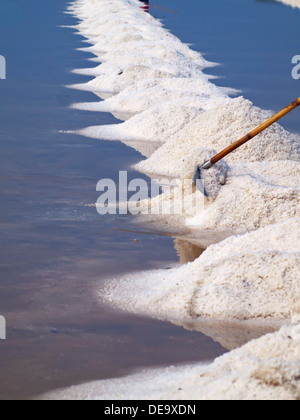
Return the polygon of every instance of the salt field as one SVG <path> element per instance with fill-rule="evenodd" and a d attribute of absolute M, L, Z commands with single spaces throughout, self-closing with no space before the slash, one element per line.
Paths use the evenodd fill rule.
<path fill-rule="evenodd" d="M 98 291 L 99 300 L 130 312 L 149 316 L 204 333 L 232 352 L 212 364 L 143 373 L 123 379 L 87 384 L 48 395 L 44 398 L 141 399 L 140 382 L 147 384 L 143 392 L 150 398 L 183 399 L 244 398 L 299 399 L 299 345 L 297 335 L 299 331 L 299 234 L 299 166 L 300 136 L 277 124 L 213 169 L 206 180 L 208 194 L 203 207 L 188 209 L 179 217 L 158 216 L 153 223 L 172 233 L 186 231 L 185 235 L 191 242 L 203 247 L 203 235 L 227 232 L 228 239 L 219 242 L 213 234 L 211 244 L 196 261 L 167 271 L 157 270 L 137 273 L 110 279 Z M 124 124 L 94 126 L 80 130 L 78 134 L 97 139 L 121 141 L 143 153 L 140 144 L 160 142 L 135 168 L 145 174 L 184 179 L 191 179 L 196 164 L 202 165 L 209 157 L 269 118 L 272 114 L 256 106 L 233 88 L 216 86 L 208 73 L 217 64 L 208 61 L 162 27 L 161 22 L 140 10 L 138 1 L 100 1 L 78 0 L 68 10 L 82 20 L 76 28 L 93 46 L 88 48 L 103 64 L 90 70 L 76 70 L 77 73 L 93 76 L 92 81 L 72 87 L 93 92 L 104 100 L 97 103 L 74 104 L 75 109 L 110 112 L 126 116 Z M 264 354 L 240 374 L 235 367 L 244 358 L 251 357 L 251 352 Z M 151 199 L 157 202 L 180 200 L 175 191 L 174 196 L 167 193 Z M 222 365 L 238 376 L 238 385 L 233 386 L 233 379 Z M 179 387 L 185 392 L 179 393 L 173 388 Z M 274 355 L 271 350 L 273 341 L 276 349 Z M 185 388 L 185 378 L 190 383 Z"/>
<path fill-rule="evenodd" d="M 0 17 L 10 23 L 18 15 L 18 31 L 27 26 L 27 15 L 36 26 L 24 33 L 22 56 L 28 65 L 23 73 L 9 43 L 16 42 L 18 36 L 5 37 L 2 54 L 6 55 L 9 70 L 1 88 L 6 99 L 1 116 L 1 193 L 3 200 L 0 222 L 2 238 L 0 316 L 6 316 L 8 340 L 1 342 L 0 399 L 85 400 L 178 400 L 251 399 L 298 400 L 300 396 L 300 348 L 299 344 L 300 300 L 299 268 L 300 258 L 300 145 L 299 108 L 202 174 L 202 193 L 192 182 L 197 165 L 201 167 L 206 161 L 265 121 L 300 95 L 299 84 L 292 72 L 296 54 L 300 1 L 294 0 L 214 2 L 191 1 L 188 8 L 181 0 L 166 0 L 157 4 L 135 0 L 76 0 L 67 5 L 63 0 L 56 0 L 45 8 L 37 7 L 36 0 L 21 5 L 1 4 Z M 114 213 L 101 215 L 99 195 L 101 180 L 108 180 L 122 191 L 122 172 L 133 186 L 138 178 L 148 190 L 156 186 L 156 194 L 143 197 L 138 203 L 119 203 Z M 241 31 L 246 26 L 255 31 Z"/>

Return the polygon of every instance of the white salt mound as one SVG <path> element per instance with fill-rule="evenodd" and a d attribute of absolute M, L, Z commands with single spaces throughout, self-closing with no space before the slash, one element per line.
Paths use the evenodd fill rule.
<path fill-rule="evenodd" d="M 228 166 L 223 161 L 208 171 L 202 170 L 202 176 L 208 197 L 204 198 L 204 205 L 194 205 L 196 198 L 199 204 L 199 192 L 190 188 L 182 196 L 176 188 L 171 194 L 166 193 L 152 199 L 148 206 L 155 210 L 167 205 L 175 210 L 159 217 L 147 216 L 150 221 L 154 220 L 163 228 L 175 233 L 179 231 L 189 231 L 201 246 L 203 233 L 229 232 L 235 234 L 251 231 L 289 219 L 299 215 L 300 193 L 300 163 L 293 161 L 280 161 L 278 162 L 258 162 Z M 192 179 L 197 163 L 202 164 L 213 154 L 212 150 L 199 148 L 185 163 L 185 178 Z M 184 198 L 184 211 L 180 213 L 177 209 L 182 209 L 183 196 Z"/>
<path fill-rule="evenodd" d="M 213 364 L 207 366 L 194 365 L 146 371 L 123 378 L 93 382 L 57 391 L 41 396 L 39 400 L 164 400 L 300 400 L 300 325 L 291 327 L 284 327 L 278 332 L 251 342 L 243 347 L 217 359 Z"/>
<path fill-rule="evenodd" d="M 104 101 L 92 103 L 77 104 L 73 106 L 78 109 L 107 112 L 123 112 L 135 114 L 139 113 L 159 104 L 175 101 L 180 101 L 181 104 L 186 103 L 188 100 L 193 101 L 197 99 L 200 103 L 202 108 L 212 107 L 212 99 L 225 97 L 225 93 L 235 93 L 232 89 L 224 88 L 222 89 L 218 88 L 203 78 L 194 79 L 190 78 L 181 78 L 175 77 L 173 78 L 163 78 L 142 80 L 128 87 L 118 94 Z"/>
<path fill-rule="evenodd" d="M 88 137 L 107 140 L 120 140 L 125 141 L 132 140 L 157 141 L 162 142 L 166 141 L 173 135 L 179 131 L 200 114 L 199 107 L 193 106 L 193 100 L 190 105 L 182 105 L 178 103 L 171 103 L 163 104 L 153 107 L 148 110 L 138 114 L 129 120 L 121 124 L 98 126 L 86 128 L 77 132 Z M 172 118 L 169 117 L 171 113 Z"/>
<path fill-rule="evenodd" d="M 261 320 L 300 321 L 300 300 L 299 273 L 300 253 L 299 249 L 300 237 L 300 218 L 295 218 L 281 223 L 240 236 L 230 238 L 207 249 L 195 262 L 170 270 L 162 270 L 125 276 L 121 279 L 107 282 L 104 290 L 100 292 L 101 298 L 113 305 L 131 312 L 147 315 L 176 322 L 185 322 L 199 318 L 210 318 L 227 321 Z"/>
<path fill-rule="evenodd" d="M 293 7 L 296 8 L 300 8 L 300 0 L 275 0 L 277 1 Z"/>
<path fill-rule="evenodd" d="M 204 212 L 199 212 L 197 208 L 194 209 L 195 215 L 194 217 L 186 219 L 186 224 L 194 229 L 230 231 L 239 233 L 258 229 L 265 226 L 287 220 L 299 215 L 300 193 L 300 180 L 299 176 L 300 170 L 300 163 L 291 161 L 276 162 L 254 163 L 246 165 L 236 165 L 231 167 L 227 174 L 226 184 L 220 188 L 217 198 L 213 202 L 209 197 Z"/>
<path fill-rule="evenodd" d="M 219 152 L 267 120 L 272 115 L 256 107 L 249 101 L 242 98 L 231 99 L 227 98 L 220 98 L 218 106 L 201 113 L 182 129 L 177 135 L 172 138 L 147 160 L 136 165 L 136 169 L 149 173 L 179 177 L 186 176 L 186 165 L 199 147 L 213 148 Z M 228 156 L 226 160 L 229 164 L 246 162 L 267 161 L 300 160 L 300 135 L 289 133 L 276 123 L 266 131 Z"/>
<path fill-rule="evenodd" d="M 112 0 L 108 2 L 99 1 L 95 3 L 88 1 L 82 3 L 76 2 L 74 6 L 69 9 L 84 21 L 76 27 L 94 46 L 83 49 L 93 53 L 100 58 L 103 64 L 95 68 L 76 70 L 80 73 L 95 76 L 93 80 L 85 84 L 77 85 L 77 88 L 86 90 L 118 93 L 141 80 L 150 79 L 180 77 L 190 77 L 208 79 L 202 74 L 202 69 L 215 65 L 205 60 L 202 55 L 192 50 L 162 27 L 160 23 L 150 15 L 146 15 L 138 6 L 137 1 L 126 1 Z"/>

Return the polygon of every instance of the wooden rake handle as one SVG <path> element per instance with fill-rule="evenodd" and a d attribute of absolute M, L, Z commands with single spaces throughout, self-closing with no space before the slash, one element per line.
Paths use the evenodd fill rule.
<path fill-rule="evenodd" d="M 271 118 L 263 124 L 249 133 L 215 156 L 210 160 L 211 166 L 218 162 L 237 149 L 241 146 L 248 142 L 259 134 L 266 130 L 268 128 L 282 118 L 295 109 L 300 105 L 300 97 L 287 107 Z"/>

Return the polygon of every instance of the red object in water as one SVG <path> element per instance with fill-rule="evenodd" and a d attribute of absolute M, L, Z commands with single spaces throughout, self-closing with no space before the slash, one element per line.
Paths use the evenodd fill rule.
<path fill-rule="evenodd" d="M 146 12 L 149 13 L 149 1 L 147 0 L 140 0 L 143 4 L 144 2 L 144 5 L 140 7 Z"/>

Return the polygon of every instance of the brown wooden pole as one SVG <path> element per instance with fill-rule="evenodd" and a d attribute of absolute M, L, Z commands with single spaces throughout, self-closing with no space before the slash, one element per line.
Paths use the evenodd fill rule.
<path fill-rule="evenodd" d="M 252 131 L 248 134 L 243 137 L 212 158 L 210 161 L 205 164 L 203 168 L 205 168 L 205 165 L 207 169 L 224 158 L 231 153 L 264 131 L 276 122 L 285 116 L 296 108 L 300 105 L 300 97 L 287 107 L 271 118 L 263 124 Z M 208 164 L 211 163 L 211 165 Z"/>

